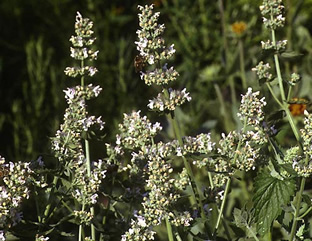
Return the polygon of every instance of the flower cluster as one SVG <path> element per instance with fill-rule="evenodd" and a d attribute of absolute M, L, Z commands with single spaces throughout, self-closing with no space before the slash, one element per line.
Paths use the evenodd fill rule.
<path fill-rule="evenodd" d="M 285 18 L 282 14 L 284 7 L 282 4 L 282 0 L 264 0 L 262 5 L 260 7 L 261 14 L 263 15 L 263 22 L 265 27 L 273 30 L 277 28 L 278 27 L 283 27 L 285 22 Z"/>
<path fill-rule="evenodd" d="M 148 120 L 146 116 L 140 117 L 140 111 L 135 112 L 133 111 L 130 115 L 124 114 L 123 124 L 119 124 L 119 129 L 121 134 L 117 136 L 117 144 L 121 144 L 127 148 L 139 148 L 147 145 L 152 142 L 152 138 L 156 136 L 156 135 L 162 128 L 157 121 L 154 125 Z"/>
<path fill-rule="evenodd" d="M 104 122 L 98 117 L 88 115 L 86 101 L 98 96 L 102 89 L 101 86 L 85 85 L 83 75 L 87 72 L 90 77 L 98 71 L 94 67 L 85 65 L 85 60 L 96 60 L 98 52 L 89 49 L 95 40 L 92 36 L 93 32 L 92 28 L 93 24 L 88 18 L 83 18 L 78 11 L 76 18 L 75 29 L 76 36 L 73 36 L 69 39 L 73 46 L 70 50 L 72 58 L 80 61 L 80 67 L 69 67 L 65 69 L 65 74 L 71 77 L 81 75 L 81 85 L 70 88 L 64 91 L 68 107 L 65 111 L 64 120 L 52 141 L 52 148 L 56 156 L 64 167 L 64 174 L 69 177 L 72 185 L 70 190 L 72 197 L 85 209 L 73 212 L 79 223 L 89 225 L 92 218 L 91 212 L 87 209 L 97 202 L 98 192 L 101 182 L 105 178 L 106 168 L 106 164 L 101 160 L 93 163 L 93 167 L 88 162 L 84 152 L 82 143 L 84 134 L 89 131 L 90 127 L 96 125 L 101 131 L 104 127 Z"/>
<path fill-rule="evenodd" d="M 94 23 L 87 18 L 83 18 L 78 11 L 76 17 L 75 30 L 76 36 L 71 36 L 70 41 L 72 43 L 73 47 L 70 48 L 71 56 L 73 58 L 80 61 L 89 60 L 93 60 L 97 59 L 98 51 L 94 51 L 89 48 L 94 42 L 96 40 L 92 36 L 93 32 L 92 28 Z M 85 66 L 82 64 L 81 66 L 69 67 L 65 68 L 65 74 L 71 77 L 75 77 L 79 75 L 82 76 L 87 75 L 92 76 L 98 71 L 95 67 L 91 66 Z"/>
<path fill-rule="evenodd" d="M 81 136 L 83 131 L 88 131 L 89 127 L 95 124 L 99 124 L 99 129 L 103 129 L 105 124 L 101 121 L 101 117 L 96 118 L 95 116 L 87 116 L 86 105 L 86 101 L 97 96 L 102 89 L 98 86 L 93 87 L 91 83 L 90 85 L 84 87 L 78 86 L 65 90 L 65 97 L 69 106 L 65 111 L 64 118 L 64 123 L 60 126 L 60 130 L 57 131 L 56 136 L 52 140 L 52 148 L 54 151 L 57 158 L 62 162 L 69 160 L 73 161 L 78 165 L 82 163 L 85 159 L 81 143 Z"/>
<path fill-rule="evenodd" d="M 171 82 L 175 81 L 179 75 L 177 71 L 172 67 L 168 68 L 167 63 L 163 64 L 161 62 L 162 60 L 166 60 L 171 58 L 175 52 L 174 46 L 172 45 L 168 47 L 165 46 L 165 42 L 162 36 L 165 28 L 163 24 L 158 24 L 159 12 L 153 14 L 153 5 L 147 6 L 137 6 L 141 12 L 139 15 L 139 24 L 141 29 L 137 31 L 139 41 L 136 41 L 137 49 L 144 61 L 150 65 L 163 66 L 161 67 L 155 67 L 155 69 L 151 71 L 141 72 L 141 79 L 148 85 L 156 84 L 165 87 Z M 168 95 L 168 91 L 164 89 L 162 93 L 158 94 L 158 96 L 149 102 L 148 106 L 151 110 L 158 111 L 174 111 L 176 107 L 181 105 L 185 102 L 191 100 L 191 98 L 184 88 L 182 91 L 170 90 Z"/>
<path fill-rule="evenodd" d="M 92 218 L 92 214 L 90 212 L 83 210 L 76 211 L 75 209 L 74 214 L 75 218 L 76 218 L 78 223 L 81 224 L 90 225 Z"/>
<path fill-rule="evenodd" d="M 279 50 L 277 51 L 283 50 L 285 49 L 287 44 L 287 40 L 278 41 L 274 44 L 272 41 L 268 40 L 266 42 L 262 41 L 261 40 L 262 49 L 267 50 L 274 49 Z"/>
<path fill-rule="evenodd" d="M 167 217 L 171 223 L 177 226 L 183 225 L 184 226 L 189 226 L 192 218 L 189 212 L 177 213 L 172 211 L 172 205 L 177 201 L 180 196 L 177 192 L 176 188 L 184 189 L 189 182 L 188 178 L 185 172 L 180 176 L 180 180 L 177 185 L 177 180 L 170 177 L 170 175 L 173 171 L 171 165 L 163 158 L 161 158 L 157 152 L 149 152 L 147 189 L 149 190 L 148 196 L 143 198 L 143 210 L 139 211 L 139 216 L 136 216 L 137 220 L 136 221 L 132 220 L 130 229 L 122 236 L 122 240 L 153 240 L 155 234 L 152 230 L 152 227 L 159 225 Z M 137 234 L 141 235 L 139 239 Z"/>
<path fill-rule="evenodd" d="M 266 141 L 259 135 L 259 132 L 248 131 L 247 133 L 242 133 L 238 134 L 238 133 L 234 131 L 227 134 L 229 135 L 222 134 L 222 138 L 219 143 L 220 147 L 218 151 L 220 155 L 225 157 L 228 161 L 228 166 L 227 170 L 231 172 L 236 169 L 245 171 L 254 170 L 256 166 L 256 161 L 260 156 L 261 144 Z"/>
<path fill-rule="evenodd" d="M 137 49 L 142 57 L 147 60 L 147 62 L 151 65 L 160 60 L 164 59 L 168 59 L 176 52 L 172 45 L 168 48 L 164 46 L 165 42 L 161 36 L 163 33 L 165 28 L 163 24 L 158 24 L 158 19 L 160 14 L 159 12 L 153 13 L 153 5 L 146 5 L 144 6 L 138 6 L 138 9 L 142 12 L 138 15 L 139 17 L 139 26 L 142 28 L 136 32 L 139 38 L 139 41 L 136 41 Z"/>
<path fill-rule="evenodd" d="M 260 61 L 258 65 L 256 67 L 252 68 L 252 71 L 256 72 L 257 75 L 259 79 L 265 79 L 266 81 L 270 81 L 272 79 L 272 75 L 269 71 L 271 67 L 270 67 L 269 63 L 264 64 L 263 61 Z"/>
<path fill-rule="evenodd" d="M 244 122 L 246 117 L 247 123 L 247 125 L 257 127 L 259 127 L 262 123 L 264 119 L 263 108 L 266 105 L 265 98 L 258 99 L 259 91 L 252 93 L 252 88 L 248 88 L 246 95 L 242 95 L 241 103 L 238 115 L 239 119 Z"/>
<path fill-rule="evenodd" d="M 170 82 L 172 82 L 176 80 L 176 79 L 179 75 L 178 73 L 173 67 L 167 68 L 167 64 L 165 64 L 162 69 L 158 69 L 157 67 L 154 71 L 147 71 L 147 73 L 145 73 L 141 72 L 141 79 L 144 80 L 145 84 L 150 86 L 150 85 L 154 84 L 159 85 L 166 85 Z"/>
<path fill-rule="evenodd" d="M 244 127 L 239 133 L 235 131 L 229 133 L 228 135 L 222 134 L 222 138 L 219 143 L 218 153 L 219 153 L 224 161 L 215 164 L 217 169 L 231 172 L 236 169 L 247 171 L 255 168 L 256 162 L 260 157 L 260 152 L 261 148 L 267 141 L 262 123 L 264 119 L 263 108 L 266 104 L 264 98 L 258 99 L 259 91 L 253 93 L 251 88 L 249 88 L 246 94 L 242 96 L 241 104 L 239 110 L 238 116 L 244 123 Z M 255 130 L 246 130 L 247 126 Z M 221 166 L 220 164 L 224 165 L 224 162 L 228 162 L 226 166 Z"/>
<path fill-rule="evenodd" d="M 154 240 L 154 235 L 157 233 L 154 231 L 152 231 L 151 227 L 148 226 L 144 217 L 143 216 L 135 215 L 136 219 L 136 220 L 131 219 L 131 228 L 123 235 L 121 240 L 124 241 L 130 240 L 133 241 L 143 241 Z"/>
<path fill-rule="evenodd" d="M 202 133 L 194 137 L 192 137 L 188 136 L 183 138 L 183 142 L 182 153 L 180 154 L 184 155 L 192 153 L 208 154 L 214 150 L 215 143 L 212 142 L 211 139 L 210 133 L 206 134 Z"/>
<path fill-rule="evenodd" d="M 94 168 L 92 169 L 92 173 L 90 177 L 87 174 L 87 170 L 85 165 L 81 165 L 80 167 L 76 169 L 74 178 L 72 182 L 73 188 L 72 196 L 80 203 L 84 205 L 88 205 L 90 206 L 96 203 L 98 197 L 97 193 L 99 189 L 100 185 L 102 181 L 105 177 L 106 170 L 106 166 L 101 159 L 97 162 L 93 162 Z"/>
<path fill-rule="evenodd" d="M 153 124 L 144 116 L 140 116 L 140 111 L 125 115 L 123 123 L 119 125 L 120 132 L 117 136 L 116 147 L 110 146 L 109 151 L 114 157 L 121 156 L 125 153 L 131 153 L 131 163 L 127 163 L 126 167 L 122 170 L 130 170 L 130 174 L 144 174 L 143 177 L 146 177 L 146 188 L 148 193 L 143 199 L 143 210 L 139 211 L 136 216 L 136 220 L 132 220 L 130 229 L 123 235 L 123 240 L 137 240 L 139 234 L 142 240 L 150 240 L 154 235 L 152 227 L 160 224 L 165 218 L 169 218 L 170 222 L 175 225 L 188 225 L 192 219 L 188 212 L 178 213 L 174 213 L 170 211 L 172 206 L 180 196 L 177 192 L 184 189 L 189 183 L 188 176 L 185 171 L 181 173 L 180 178 L 174 179 L 170 176 L 173 170 L 168 160 L 177 155 L 178 143 L 176 140 L 167 143 L 159 142 L 154 144 L 153 139 L 161 129 L 160 123 Z M 123 160 L 122 156 L 120 159 Z"/>
<path fill-rule="evenodd" d="M 23 200 L 29 198 L 30 191 L 28 186 L 31 181 L 31 176 L 33 172 L 30 168 L 30 163 L 26 163 L 21 162 L 13 163 L 14 162 L 5 163 L 5 159 L 0 156 L 1 180 L 2 183 L 0 187 L 0 227 L 4 229 L 4 230 L 0 230 L 0 240 L 5 240 L 5 230 L 13 226 L 20 222 L 23 214 L 19 212 L 20 206 Z"/>
<path fill-rule="evenodd" d="M 163 93 L 159 93 L 157 97 L 152 100 L 149 100 L 149 102 L 148 107 L 152 110 L 161 112 L 164 111 L 174 111 L 176 107 L 181 105 L 187 101 L 191 101 L 191 98 L 185 88 L 181 91 L 175 90 L 170 90 L 169 95 L 169 97 L 166 97 L 163 90 Z"/>
<path fill-rule="evenodd" d="M 292 86 L 294 86 L 298 83 L 300 79 L 300 75 L 296 73 L 292 73 L 290 77 L 291 77 L 288 83 Z"/>
<path fill-rule="evenodd" d="M 312 145 L 311 147 L 312 139 L 312 114 L 308 113 L 308 111 L 305 111 L 304 128 L 300 130 L 302 136 L 303 142 L 303 151 L 304 157 L 301 153 L 300 155 L 300 150 L 298 146 L 293 147 L 286 151 L 285 157 L 284 160 L 286 163 L 290 163 L 299 176 L 309 177 L 312 173 Z"/>
<path fill-rule="evenodd" d="M 62 162 L 68 161 L 74 164 L 76 168 L 84 162 L 85 158 L 82 147 L 81 140 L 83 131 L 87 131 L 92 125 L 97 124 L 99 125 L 99 129 L 103 129 L 104 125 L 100 117 L 96 118 L 95 116 L 87 116 L 88 114 L 86 108 L 86 100 L 97 97 L 102 89 L 98 86 L 94 86 L 90 84 L 86 86 L 78 86 L 70 88 L 64 91 L 66 100 L 69 106 L 65 111 L 64 118 L 64 122 L 56 133 L 56 137 L 52 138 L 52 148 L 54 151 L 57 158 Z M 77 12 L 75 27 L 76 36 L 73 36 L 69 39 L 73 46 L 71 49 L 71 57 L 81 62 L 81 67 L 66 68 L 65 73 L 69 76 L 83 75 L 83 71 L 87 68 L 89 72 L 89 75 L 93 75 L 97 70 L 93 67 L 83 65 L 85 59 L 95 60 L 98 52 L 99 51 L 93 51 L 87 48 L 92 45 L 96 38 L 92 38 L 93 30 L 92 31 L 93 22 L 86 18 L 82 18 L 81 14 Z"/>

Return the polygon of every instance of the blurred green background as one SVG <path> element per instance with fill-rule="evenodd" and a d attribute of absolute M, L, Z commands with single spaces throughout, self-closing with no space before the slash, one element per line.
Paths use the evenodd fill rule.
<path fill-rule="evenodd" d="M 177 111 L 177 117 L 185 135 L 193 135 L 207 130 L 217 135 L 240 127 L 236 117 L 241 94 L 245 92 L 242 79 L 246 79 L 247 85 L 257 89 L 261 88 L 251 70 L 261 59 L 265 59 L 261 51 L 260 41 L 267 39 L 268 35 L 263 29 L 259 10 L 260 0 L 238 0 L 234 1 L 224 0 L 157 0 L 153 1 L 95 0 L 76 1 L 70 0 L 0 0 L 0 7 L 0 143 L 0 155 L 10 160 L 34 160 L 38 155 L 51 156 L 49 137 L 53 136 L 61 123 L 66 105 L 62 89 L 79 84 L 79 80 L 66 77 L 63 72 L 65 67 L 74 65 L 69 55 L 69 38 L 74 32 L 74 24 L 77 11 L 94 22 L 97 48 L 100 52 L 99 57 L 95 64 L 100 72 L 89 81 L 100 86 L 104 89 L 98 98 L 89 103 L 89 112 L 94 115 L 101 115 L 106 123 L 106 135 L 102 141 L 94 141 L 91 152 L 94 158 L 105 155 L 104 142 L 112 142 L 124 112 L 141 109 L 143 114 L 148 116 L 154 121 L 161 120 L 166 128 L 165 133 L 170 137 L 171 133 L 164 117 L 148 112 L 147 107 L 148 101 L 158 93 L 157 88 L 145 86 L 133 66 L 133 60 L 138 53 L 134 44 L 138 27 L 137 5 L 154 3 L 156 11 L 161 12 L 160 23 L 166 24 L 165 39 L 168 45 L 174 43 L 176 50 L 175 59 L 170 62 L 180 73 L 179 81 L 173 84 L 174 88 L 187 88 L 193 98 L 191 102 Z M 278 32 L 278 37 L 289 41 L 288 48 L 304 54 L 299 59 L 282 63 L 285 76 L 294 71 L 298 71 L 302 76 L 302 82 L 294 90 L 295 96 L 309 98 L 310 93 L 312 40 L 311 41 L 312 0 L 284 1 L 287 24 L 285 28 Z M 239 21 L 246 23 L 246 29 L 239 35 L 232 30 L 232 24 Z M 270 100 L 265 91 L 263 93 Z"/>

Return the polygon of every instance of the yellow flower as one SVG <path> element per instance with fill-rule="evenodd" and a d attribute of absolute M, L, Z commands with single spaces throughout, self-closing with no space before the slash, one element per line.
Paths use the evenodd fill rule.
<path fill-rule="evenodd" d="M 240 35 L 244 33 L 247 27 L 247 24 L 246 23 L 242 21 L 237 21 L 239 22 L 236 22 L 231 25 L 232 29 L 232 30 L 235 34 Z"/>

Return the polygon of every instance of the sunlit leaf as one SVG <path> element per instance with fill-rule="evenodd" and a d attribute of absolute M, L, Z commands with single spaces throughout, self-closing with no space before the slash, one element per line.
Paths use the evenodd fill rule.
<path fill-rule="evenodd" d="M 259 175 L 256 179 L 254 188 L 255 192 L 253 197 L 255 212 L 255 217 L 257 225 L 258 233 L 262 236 L 270 230 L 272 223 L 282 211 L 282 206 L 286 205 L 289 201 L 294 192 L 295 188 L 295 183 L 293 179 L 286 179 L 282 180 L 272 177 L 269 173 L 265 172 Z"/>

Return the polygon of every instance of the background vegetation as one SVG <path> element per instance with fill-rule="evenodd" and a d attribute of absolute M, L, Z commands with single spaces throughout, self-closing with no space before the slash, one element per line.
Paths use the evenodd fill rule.
<path fill-rule="evenodd" d="M 49 137 L 53 136 L 62 121 L 65 105 L 62 90 L 67 86 L 74 85 L 75 80 L 69 79 L 62 72 L 72 61 L 69 56 L 69 39 L 72 34 L 75 15 L 77 10 L 95 23 L 96 47 L 100 52 L 98 60 L 96 64 L 100 72 L 96 75 L 95 84 L 102 85 L 103 91 L 96 101 L 96 105 L 88 104 L 93 115 L 101 115 L 106 123 L 105 128 L 106 136 L 90 145 L 92 159 L 105 155 L 105 143 L 113 140 L 123 113 L 129 113 L 132 109 L 139 110 L 148 115 L 147 107 L 148 99 L 157 92 L 145 85 L 134 70 L 133 61 L 137 53 L 134 43 L 137 37 L 135 32 L 138 27 L 137 4 L 149 4 L 153 1 L 113 1 L 91 0 L 82 1 L 62 0 L 37 1 L 3 0 L 0 4 L 0 97 L 0 154 L 10 160 L 35 160 L 40 154 L 48 164 L 51 154 Z M 205 0 L 159 0 L 154 2 L 156 11 L 161 11 L 161 22 L 166 24 L 165 38 L 168 43 L 174 43 L 177 52 L 174 64 L 181 76 L 176 84 L 178 88 L 186 87 L 194 100 L 179 111 L 178 119 L 184 135 L 192 135 L 209 130 L 217 139 L 220 133 L 240 128 L 236 115 L 241 95 L 246 92 L 243 79 L 247 80 L 247 85 L 257 89 L 262 88 L 251 69 L 263 58 L 259 42 L 265 38 L 259 9 L 260 0 L 215 1 Z M 312 0 L 300 0 L 296 1 L 286 0 L 286 27 L 283 32 L 278 32 L 279 38 L 288 40 L 288 48 L 302 54 L 297 60 L 283 62 L 284 74 L 297 71 L 302 77 L 302 81 L 294 91 L 299 98 L 311 99 L 311 74 L 312 41 L 311 36 Z M 278 138 L 289 147 L 294 140 L 288 134 L 289 128 L 281 123 L 281 132 Z M 240 193 L 234 185 L 228 207 L 229 212 L 239 200 Z M 238 21 L 246 22 L 247 28 L 240 34 L 235 33 L 231 25 Z M 168 125 L 163 138 L 172 137 L 172 131 Z M 266 94 L 269 109 L 274 107 L 270 103 L 270 95 Z M 151 115 L 149 119 L 154 120 L 157 115 Z M 166 126 L 164 117 L 160 117 L 163 121 L 162 125 Z M 302 117 L 298 116 L 296 120 L 300 122 Z M 243 67 L 241 56 L 243 50 Z M 263 95 L 267 91 L 263 88 Z"/>
<path fill-rule="evenodd" d="M 0 114 L 1 154 L 12 160 L 25 160 L 34 159 L 38 155 L 49 155 L 49 138 L 55 132 L 62 117 L 66 101 L 61 97 L 63 88 L 72 84 L 63 73 L 63 69 L 71 62 L 69 55 L 69 40 L 73 26 L 72 21 L 78 10 L 96 22 L 97 49 L 101 50 L 97 64 L 100 71 L 95 80 L 104 88 L 104 93 L 99 98 L 96 106 L 90 105 L 94 112 L 103 116 L 106 122 L 107 141 L 111 138 L 123 113 L 136 109 L 147 110 L 146 104 L 151 91 L 140 79 L 133 66 L 133 60 L 137 53 L 134 43 L 136 36 L 135 32 L 138 27 L 137 12 L 137 1 L 109 1 L 91 0 L 83 1 L 57 0 L 39 1 L 35 0 L 23 1 L 0 1 L 0 24 L 1 28 L 0 45 Z M 245 59 L 244 64 L 248 86 L 258 87 L 255 76 L 251 71 L 261 54 L 259 43 L 263 38 L 261 20 L 258 8 L 260 1 L 239 0 L 231 2 L 221 0 L 212 2 L 205 0 L 188 1 L 184 0 L 159 0 L 154 2 L 157 11 L 162 11 L 161 21 L 166 23 L 166 42 L 173 42 L 177 50 L 175 65 L 180 74 L 178 85 L 188 89 L 195 100 L 181 114 L 180 118 L 183 123 L 185 133 L 190 134 L 206 129 L 228 131 L 236 128 L 235 118 L 229 110 L 237 108 L 237 102 L 242 92 L 242 86 L 239 62 L 238 38 L 232 30 L 230 25 L 237 21 L 244 21 L 248 26 L 242 37 Z M 288 38 L 290 48 L 304 54 L 294 65 L 287 64 L 288 68 L 298 68 L 304 79 L 309 79 L 312 45 L 309 24 L 311 18 L 312 0 L 289 1 L 285 3 L 287 7 L 287 27 L 285 32 L 279 34 Z M 297 89 L 298 97 L 308 97 L 310 81 L 302 81 L 306 85 Z"/>

